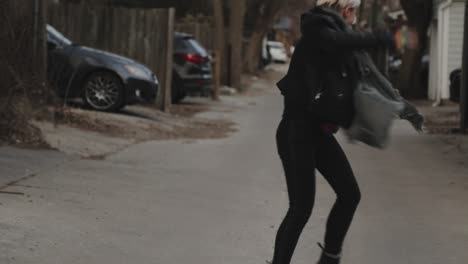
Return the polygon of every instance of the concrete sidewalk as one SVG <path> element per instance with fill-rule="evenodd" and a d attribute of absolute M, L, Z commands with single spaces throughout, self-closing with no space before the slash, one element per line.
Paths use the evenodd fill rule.
<path fill-rule="evenodd" d="M 202 117 L 223 117 L 237 122 L 239 131 L 228 138 L 216 140 L 183 140 L 147 142 L 126 149 L 103 160 L 74 160 L 7 188 L 7 190 L 25 192 L 25 196 L 1 195 L 0 242 L 0 263 L 31 264 L 121 264 L 134 263 L 177 264 L 184 263 L 207 264 L 263 264 L 272 257 L 273 243 L 277 228 L 286 212 L 288 201 L 282 168 L 276 152 L 275 132 L 282 110 L 282 98 L 272 84 L 263 87 L 265 95 L 253 97 L 242 96 L 229 99 L 237 102 L 239 107 L 233 112 L 202 113 Z M 343 263 L 382 264 L 464 264 L 468 258 L 468 212 L 466 205 L 468 198 L 468 173 L 467 157 L 437 136 L 417 135 L 406 122 L 397 122 L 393 130 L 391 147 L 385 151 L 374 150 L 366 146 L 348 144 L 344 138 L 340 139 L 352 163 L 362 189 L 363 199 L 347 240 Z M 333 192 L 319 175 L 316 206 L 299 244 L 293 260 L 294 264 L 314 264 L 320 251 L 315 242 L 322 241 L 325 221 L 334 199 Z"/>
<path fill-rule="evenodd" d="M 0 189 L 11 183 L 25 178 L 32 177 L 36 175 L 53 169 L 67 161 L 74 159 L 77 157 L 68 156 L 53 150 L 32 150 L 9 147 L 0 147 Z"/>

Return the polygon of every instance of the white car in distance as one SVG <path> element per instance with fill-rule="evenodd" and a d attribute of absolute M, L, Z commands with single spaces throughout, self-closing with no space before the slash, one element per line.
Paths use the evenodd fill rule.
<path fill-rule="evenodd" d="M 267 43 L 271 56 L 272 61 L 277 62 L 283 63 L 287 63 L 288 59 L 289 59 L 288 56 L 285 46 L 282 42 L 272 41 L 268 41 Z"/>

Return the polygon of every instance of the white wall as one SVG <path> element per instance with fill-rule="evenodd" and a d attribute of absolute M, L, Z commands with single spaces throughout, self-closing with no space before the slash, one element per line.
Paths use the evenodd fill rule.
<path fill-rule="evenodd" d="M 431 52 L 429 84 L 429 99 L 436 100 L 450 98 L 449 83 L 449 75 L 451 71 L 461 66 L 463 40 L 464 22 L 464 9 L 465 3 L 457 1 L 453 1 L 447 8 L 441 9 L 440 7 L 451 1 L 442 1 L 438 0 L 439 5 L 436 8 L 437 12 L 432 26 L 431 27 Z"/>
<path fill-rule="evenodd" d="M 462 59 L 463 44 L 464 22 L 464 3 L 453 3 L 450 9 L 450 29 L 448 47 L 448 71 L 449 73 L 453 70 L 461 67 Z"/>

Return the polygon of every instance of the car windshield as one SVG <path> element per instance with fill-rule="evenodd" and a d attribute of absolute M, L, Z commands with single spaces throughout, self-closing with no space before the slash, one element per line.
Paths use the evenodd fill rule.
<path fill-rule="evenodd" d="M 72 41 L 67 38 L 61 33 L 51 26 L 49 25 L 46 26 L 48 37 L 52 38 L 52 40 L 59 43 L 59 44 L 67 46 L 68 45 L 72 45 L 73 43 Z"/>
<path fill-rule="evenodd" d="M 283 43 L 277 42 L 271 42 L 267 45 L 271 46 L 269 47 L 275 49 L 285 50 L 285 45 L 284 47 Z"/>
<path fill-rule="evenodd" d="M 194 50 L 199 54 L 203 56 L 207 56 L 208 55 L 206 50 L 194 39 L 193 38 L 189 38 L 188 41 L 191 45 Z"/>
<path fill-rule="evenodd" d="M 182 35 L 176 35 L 174 41 L 174 52 L 177 53 L 193 53 L 199 55 L 203 57 L 208 57 L 209 55 L 207 51 L 192 35 L 184 34 Z"/>
<path fill-rule="evenodd" d="M 274 42 L 270 42 L 269 45 L 270 47 L 277 48 L 284 48 L 284 45 L 281 43 Z"/>

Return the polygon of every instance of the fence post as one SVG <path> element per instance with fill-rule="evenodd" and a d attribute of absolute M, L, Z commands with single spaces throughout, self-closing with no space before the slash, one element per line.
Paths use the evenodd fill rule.
<path fill-rule="evenodd" d="M 161 110 L 165 112 L 169 111 L 172 100 L 171 91 L 172 84 L 173 52 L 174 29 L 175 11 L 174 7 L 168 10 L 168 20 L 167 41 L 166 64 L 165 78 L 165 82 L 163 85 L 164 92 L 163 95 L 163 101 Z"/>
<path fill-rule="evenodd" d="M 200 27 L 200 23 L 196 22 L 198 23 L 195 23 L 195 38 L 198 40 L 202 39 L 201 38 Z"/>
<path fill-rule="evenodd" d="M 215 100 L 219 100 L 219 94 L 221 83 L 221 61 L 220 59 L 221 51 L 217 49 L 213 51 L 213 84 L 212 99 Z"/>
<path fill-rule="evenodd" d="M 47 48 L 46 46 L 47 42 L 46 37 L 46 22 L 47 8 L 46 1 L 42 0 L 36 0 L 36 8 L 35 17 L 34 21 L 35 27 L 34 33 L 36 42 L 34 48 L 37 51 L 34 58 L 35 62 L 34 68 L 37 70 L 40 89 L 41 94 L 42 93 L 38 99 L 40 105 L 44 105 L 48 101 L 50 96 L 47 89 L 46 85 L 47 65 L 47 57 L 46 52 Z"/>

